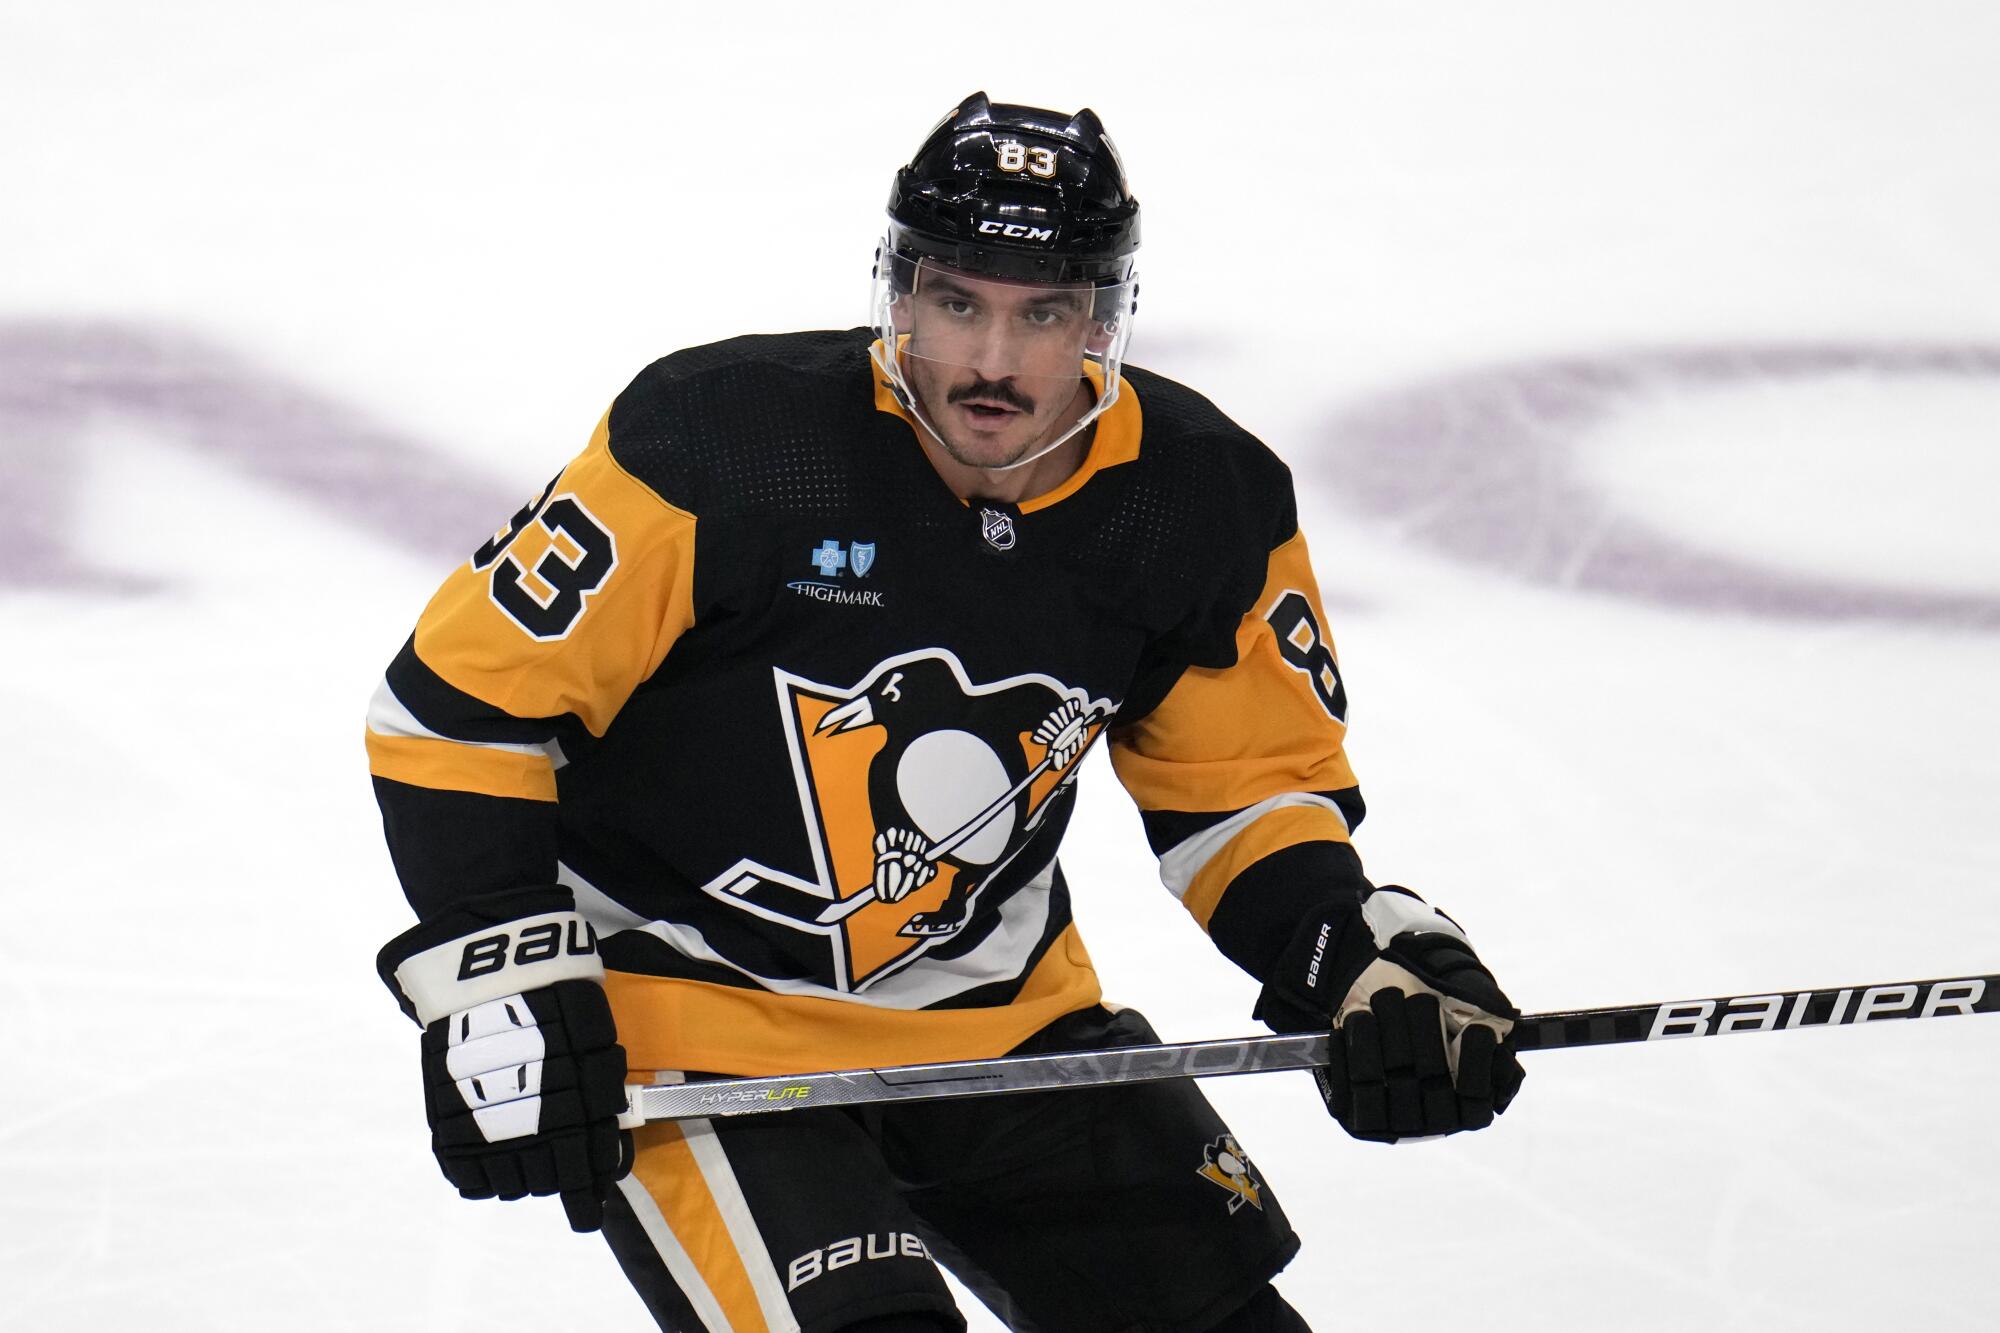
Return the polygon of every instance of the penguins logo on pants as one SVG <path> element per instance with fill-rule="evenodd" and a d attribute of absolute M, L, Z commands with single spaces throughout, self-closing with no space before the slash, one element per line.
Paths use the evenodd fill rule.
<path fill-rule="evenodd" d="M 1246 1203 L 1262 1212 L 1262 1182 L 1249 1160 L 1232 1136 L 1225 1135 L 1204 1146 L 1203 1163 L 1196 1173 L 1229 1192 L 1228 1211 L 1233 1215 Z"/>
<path fill-rule="evenodd" d="M 1115 706 L 1043 675 L 1021 676 L 975 686 L 954 654 L 935 647 L 880 662 L 851 687 L 828 686 L 778 671 L 776 681 L 801 807 L 816 863 L 808 876 L 792 874 L 746 859 L 703 888 L 745 910 L 806 930 L 840 935 L 841 989 L 858 990 L 960 931 L 973 918 L 983 888 L 1008 868 L 1073 779 L 1081 756 L 1102 731 Z"/>

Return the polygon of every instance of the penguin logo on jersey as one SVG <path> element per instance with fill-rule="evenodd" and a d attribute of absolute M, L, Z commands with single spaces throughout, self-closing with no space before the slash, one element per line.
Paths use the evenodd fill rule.
<path fill-rule="evenodd" d="M 1229 1193 L 1228 1210 L 1232 1216 L 1246 1203 L 1262 1212 L 1261 1192 L 1262 1183 L 1249 1160 L 1231 1135 L 1226 1134 L 1204 1147 L 1203 1163 L 1196 1173 L 1219 1186 Z"/>
<path fill-rule="evenodd" d="M 882 661 L 851 686 L 828 686 L 778 670 L 774 673 L 799 796 L 815 864 L 810 877 L 792 875 L 746 858 L 703 888 L 715 897 L 764 918 L 837 938 L 833 982 L 838 990 L 859 990 L 966 927 L 983 890 L 1013 863 L 1073 781 L 1081 755 L 1102 731 L 1114 706 L 1043 675 L 1025 675 L 976 686 L 949 650 L 928 649 Z"/>

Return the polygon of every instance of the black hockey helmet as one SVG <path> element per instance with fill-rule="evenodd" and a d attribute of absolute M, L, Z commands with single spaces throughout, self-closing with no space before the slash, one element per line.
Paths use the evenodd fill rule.
<path fill-rule="evenodd" d="M 933 129 L 910 162 L 897 173 L 889 200 L 885 260 L 894 286 L 906 291 L 916 260 L 929 258 L 962 270 L 1015 280 L 1116 285 L 1129 281 L 1139 240 L 1138 204 L 1129 191 L 1120 157 L 1096 115 L 1086 107 L 1072 116 L 1022 105 L 993 103 L 980 91 L 965 99 Z"/>

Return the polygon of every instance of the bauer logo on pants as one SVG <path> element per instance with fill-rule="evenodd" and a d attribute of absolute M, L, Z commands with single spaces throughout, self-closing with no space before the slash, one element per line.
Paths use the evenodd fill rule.
<path fill-rule="evenodd" d="M 786 1290 L 790 1292 L 831 1272 L 863 1261 L 903 1258 L 930 1260 L 930 1254 L 920 1237 L 908 1232 L 885 1232 L 877 1234 L 849 1237 L 807 1252 L 792 1260 L 788 1266 Z"/>

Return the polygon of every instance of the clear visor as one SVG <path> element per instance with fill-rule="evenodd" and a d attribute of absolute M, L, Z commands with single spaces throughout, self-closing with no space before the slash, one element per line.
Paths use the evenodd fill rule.
<path fill-rule="evenodd" d="M 1029 463 L 1083 430 L 1116 400 L 1136 289 L 1134 282 L 1106 285 L 1034 283 L 977 275 L 929 260 L 885 261 L 878 265 L 873 311 L 883 370 L 918 421 L 935 436 L 964 449 L 963 457 L 998 460 L 978 463 L 999 471 Z"/>

